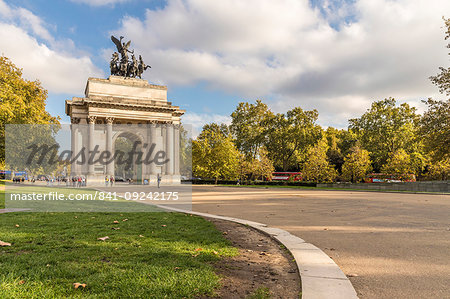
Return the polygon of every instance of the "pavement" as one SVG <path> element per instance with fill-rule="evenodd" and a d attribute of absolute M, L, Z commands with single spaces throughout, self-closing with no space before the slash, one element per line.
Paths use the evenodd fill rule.
<path fill-rule="evenodd" d="M 350 279 L 360 298 L 450 298 L 450 195 L 443 195 L 341 191 L 308 190 L 302 189 L 255 188 L 203 186 L 193 186 L 193 210 L 200 212 L 250 220 L 283 229 L 317 246 L 330 256 Z"/>

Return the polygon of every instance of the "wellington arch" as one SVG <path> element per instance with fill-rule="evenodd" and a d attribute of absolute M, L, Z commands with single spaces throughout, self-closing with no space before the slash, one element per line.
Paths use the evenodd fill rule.
<path fill-rule="evenodd" d="M 156 184 L 159 176 L 164 184 L 180 184 L 180 118 L 185 112 L 167 100 L 167 86 L 153 85 L 142 79 L 111 75 L 108 79 L 89 78 L 86 85 L 84 97 L 75 97 L 65 102 L 65 110 L 71 121 L 71 153 L 77 153 L 83 148 L 91 153 L 116 152 L 115 144 L 118 139 L 125 138 L 138 145 L 136 150 L 145 156 L 161 152 L 165 153 L 165 163 L 132 164 L 132 177 L 128 178 L 138 183 L 147 182 L 152 185 Z M 71 166 L 71 176 L 85 176 L 88 185 L 100 184 L 106 177 L 116 176 L 115 167 L 116 159 L 108 163 L 91 163 L 77 159 Z"/>

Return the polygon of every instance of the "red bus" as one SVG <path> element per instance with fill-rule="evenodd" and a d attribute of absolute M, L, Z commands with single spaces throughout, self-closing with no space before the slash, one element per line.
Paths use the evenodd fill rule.
<path fill-rule="evenodd" d="M 375 173 L 371 173 L 366 176 L 365 181 L 367 183 L 384 183 L 389 182 L 393 183 L 398 182 L 415 182 L 416 178 L 414 174 L 401 174 L 403 175 L 397 174 L 391 174 Z"/>
<path fill-rule="evenodd" d="M 302 173 L 300 172 L 276 172 L 272 173 L 272 180 L 275 181 L 301 181 L 302 179 Z"/>

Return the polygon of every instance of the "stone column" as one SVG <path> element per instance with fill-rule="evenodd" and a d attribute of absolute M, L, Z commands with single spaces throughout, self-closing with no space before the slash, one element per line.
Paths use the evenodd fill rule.
<path fill-rule="evenodd" d="M 167 124 L 166 148 L 166 152 L 167 158 L 169 160 L 166 166 L 166 172 L 169 176 L 174 174 L 174 129 L 173 124 Z"/>
<path fill-rule="evenodd" d="M 174 148 L 174 171 L 175 175 L 180 175 L 180 126 L 182 125 L 178 124 L 176 124 L 174 130 L 174 143 L 175 141 Z"/>
<path fill-rule="evenodd" d="M 94 140 L 94 136 L 95 122 L 97 118 L 96 116 L 89 116 L 88 119 L 89 134 L 88 135 L 89 143 L 88 148 L 89 154 L 86 156 L 90 157 L 90 153 L 94 150 L 95 143 Z M 94 165 L 91 163 L 89 163 L 88 166 L 88 175 L 93 175 L 94 173 Z"/>
<path fill-rule="evenodd" d="M 79 152 L 78 141 L 78 128 L 79 118 L 71 118 L 71 158 L 73 161 L 71 165 L 71 176 L 75 176 L 78 175 L 79 170 L 78 172 L 79 166 L 77 165 L 77 161 L 73 160 L 78 153 Z"/>
<path fill-rule="evenodd" d="M 157 141 L 156 124 L 154 123 L 150 123 L 150 128 L 149 132 L 150 136 L 149 141 L 149 148 L 153 144 L 157 145 Z M 155 164 L 154 162 L 149 165 L 149 174 L 152 176 L 156 176 L 157 174 L 157 169 L 156 162 Z M 155 149 L 153 155 L 154 156 L 158 149 L 155 145 Z"/>
<path fill-rule="evenodd" d="M 166 154 L 166 159 L 167 157 L 167 124 L 163 124 L 160 124 L 161 129 L 162 141 L 161 146 L 161 150 L 165 152 Z M 161 168 L 161 174 L 165 175 L 166 173 L 167 175 L 167 164 L 163 164 Z"/>
<path fill-rule="evenodd" d="M 114 155 L 113 150 L 113 142 L 112 140 L 113 136 L 112 129 L 114 118 L 112 117 L 107 117 L 106 120 L 106 151 L 110 153 L 111 153 L 111 159 Z M 114 176 L 114 161 L 110 161 L 112 162 L 106 164 L 106 175 L 110 176 Z"/>

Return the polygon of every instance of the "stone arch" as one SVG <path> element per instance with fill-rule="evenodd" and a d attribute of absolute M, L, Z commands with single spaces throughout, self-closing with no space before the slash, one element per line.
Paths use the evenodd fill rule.
<path fill-rule="evenodd" d="M 124 138 L 130 141 L 132 145 L 136 142 L 141 142 L 136 148 L 137 152 L 142 152 L 142 146 L 146 141 L 141 132 L 134 132 L 123 130 L 119 130 L 113 135 L 112 142 L 112 147 L 113 153 L 116 153 L 116 141 L 120 138 Z M 142 164 L 131 163 L 132 170 L 128 170 L 126 175 L 123 173 L 118 173 L 119 169 L 123 171 L 120 172 L 124 172 L 123 165 L 121 168 L 119 164 L 116 169 L 116 165 L 111 166 L 114 170 L 114 177 L 121 177 L 126 180 L 131 179 L 136 183 L 142 183 L 143 178 L 145 170 Z M 133 161 L 135 161 L 135 157 L 133 157 Z M 116 161 L 112 162 L 115 163 Z"/>

